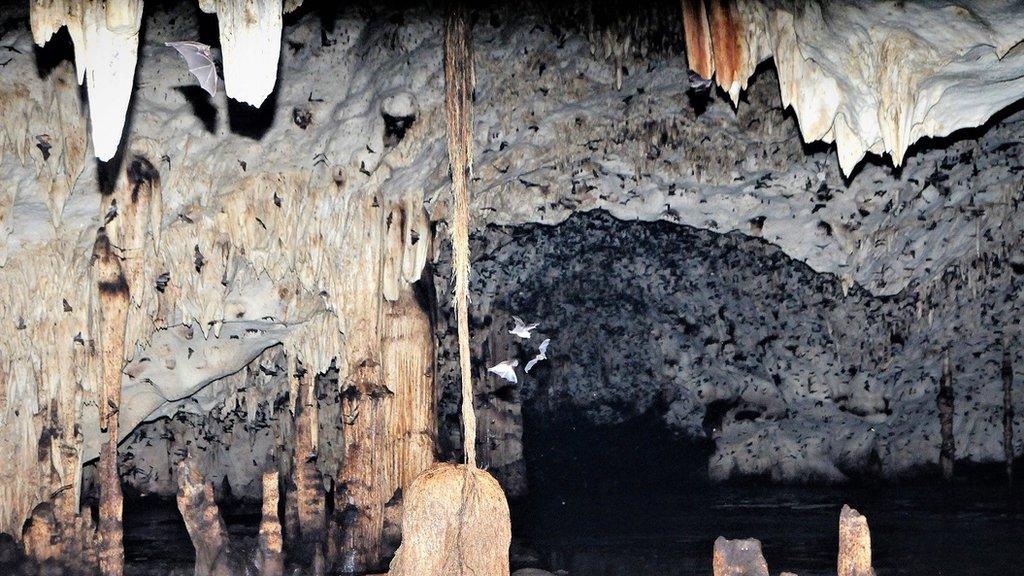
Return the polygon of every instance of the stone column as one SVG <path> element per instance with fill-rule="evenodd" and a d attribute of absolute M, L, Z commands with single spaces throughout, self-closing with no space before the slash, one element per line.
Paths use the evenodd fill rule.
<path fill-rule="evenodd" d="M 948 350 L 944 352 L 943 370 L 937 400 L 937 404 L 940 421 L 940 433 L 941 441 L 939 461 L 943 478 L 948 481 L 953 477 L 956 451 L 953 427 L 954 422 L 955 398 L 953 387 L 953 376 L 951 363 Z"/>
<path fill-rule="evenodd" d="M 871 545 L 870 534 L 866 518 L 845 504 L 840 514 L 839 535 L 838 576 L 874 576 L 871 561 Z"/>

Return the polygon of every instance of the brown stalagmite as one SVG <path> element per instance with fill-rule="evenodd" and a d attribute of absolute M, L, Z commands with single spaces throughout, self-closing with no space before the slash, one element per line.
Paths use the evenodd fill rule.
<path fill-rule="evenodd" d="M 768 567 L 763 556 L 761 543 L 755 539 L 729 540 L 720 536 L 715 540 L 713 554 L 713 576 L 769 576 Z"/>
<path fill-rule="evenodd" d="M 345 363 L 347 371 L 341 383 L 345 452 L 344 462 L 337 474 L 334 496 L 335 514 L 330 528 L 333 534 L 329 561 L 336 570 L 363 571 L 376 569 L 380 562 L 380 547 L 383 528 L 384 504 L 392 497 L 388 487 L 392 486 L 387 419 L 392 394 L 383 380 L 381 366 L 383 243 L 383 229 L 387 211 L 377 195 L 367 195 L 353 200 L 350 218 L 360 223 L 355 241 L 354 267 L 344 278 L 346 336 Z"/>
<path fill-rule="evenodd" d="M 315 378 L 307 371 L 301 368 L 295 376 L 299 379 L 298 394 L 295 411 L 294 450 L 291 470 L 294 481 L 298 529 L 297 550 L 293 550 L 295 557 L 316 575 L 322 575 L 324 571 L 325 497 L 321 476 L 317 467 L 318 402 L 315 390 Z"/>
<path fill-rule="evenodd" d="M 183 461 L 177 466 L 178 484 L 177 505 L 195 550 L 195 576 L 230 576 L 235 573 L 229 561 L 229 537 L 224 523 L 214 499 L 212 484 L 206 483 L 197 469 Z"/>
<path fill-rule="evenodd" d="M 473 410 L 473 395 L 468 326 L 468 288 L 469 256 L 468 213 L 472 126 L 471 115 L 473 78 L 470 33 L 464 6 L 459 5 L 450 14 L 444 24 L 444 52 L 448 146 L 454 194 L 452 232 L 462 391 L 462 410 L 466 463 L 462 465 L 443 464 L 432 467 L 413 481 L 405 497 L 402 526 L 403 541 L 390 567 L 389 576 L 508 576 L 511 532 L 508 505 L 500 486 L 490 474 L 476 468 L 475 445 L 476 420 Z"/>
<path fill-rule="evenodd" d="M 1013 383 L 1013 369 L 1011 355 L 1008 347 L 1004 347 L 1001 371 L 1004 397 L 1003 402 L 1003 445 L 1006 470 L 1008 482 L 1012 484 L 1013 478 L 1013 466 L 1015 454 L 1014 447 L 1014 437 L 1013 424 L 1014 414 L 1012 389 Z"/>
<path fill-rule="evenodd" d="M 400 276 L 397 264 L 385 269 L 385 276 L 397 277 L 394 301 L 384 302 L 381 342 L 382 346 L 382 372 L 384 381 L 393 392 L 390 407 L 388 436 L 392 441 L 392 471 L 389 475 L 394 485 L 388 487 L 392 493 L 398 488 L 406 489 L 415 477 L 434 463 L 435 425 L 434 342 L 430 316 L 432 290 L 424 274 L 418 282 L 410 283 Z M 389 238 L 405 235 L 406 222 L 418 216 L 426 221 L 422 208 L 417 206 L 401 206 L 392 211 L 388 233 Z M 409 241 L 396 241 L 397 246 L 389 247 L 388 255 L 409 254 Z M 424 233 L 415 242 L 427 244 L 430 240 Z"/>
<path fill-rule="evenodd" d="M 345 403 L 346 458 L 339 477 L 345 479 L 337 485 L 335 496 L 335 509 L 342 531 L 340 550 L 344 557 L 335 559 L 344 570 L 376 568 L 380 560 L 380 548 L 384 522 L 384 504 L 389 498 L 383 494 L 390 482 L 385 473 L 388 467 L 385 461 L 386 435 L 386 422 L 385 397 L 379 394 L 360 394 L 354 388 L 344 393 L 352 400 Z"/>
<path fill-rule="evenodd" d="M 275 471 L 263 473 L 262 482 L 263 489 L 262 504 L 262 515 L 259 528 L 257 557 L 256 562 L 260 576 L 281 576 L 284 570 L 282 530 L 278 514 L 279 496 L 279 473 Z"/>
<path fill-rule="evenodd" d="M 940 421 L 940 434 L 941 442 L 939 460 L 943 478 L 947 480 L 953 478 L 956 451 L 953 427 L 954 421 L 954 411 L 955 395 L 953 389 L 953 374 L 948 349 L 944 352 L 943 369 L 937 400 L 937 404 Z"/>
<path fill-rule="evenodd" d="M 682 0 L 685 44 L 687 59 L 689 68 L 705 79 L 710 79 L 715 72 L 714 54 L 712 46 L 706 7 L 704 0 Z"/>
<path fill-rule="evenodd" d="M 101 429 L 107 433 L 107 440 L 101 448 L 98 470 L 100 488 L 99 559 L 101 573 L 107 576 L 123 574 L 124 556 L 122 538 L 122 496 L 117 464 L 118 424 L 122 370 L 124 363 L 126 319 L 130 300 L 129 289 L 121 267 L 120 258 L 114 251 L 104 228 L 99 229 L 93 251 L 93 270 L 98 307 L 99 347 L 102 375 L 100 410 Z"/>
<path fill-rule="evenodd" d="M 866 518 L 845 504 L 840 514 L 839 535 L 838 576 L 874 576 L 871 560 L 871 543 L 870 534 Z"/>

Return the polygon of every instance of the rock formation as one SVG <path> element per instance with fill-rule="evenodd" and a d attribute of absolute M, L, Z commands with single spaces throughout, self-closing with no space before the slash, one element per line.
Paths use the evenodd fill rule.
<path fill-rule="evenodd" d="M 769 571 L 761 549 L 761 544 L 757 539 L 728 540 L 720 536 L 714 543 L 713 566 L 713 576 L 769 576 Z"/>
<path fill-rule="evenodd" d="M 279 494 L 279 474 L 275 471 L 263 474 L 262 514 L 259 531 L 256 565 L 259 571 L 260 576 L 282 576 L 284 572 L 283 541 L 278 509 L 280 499 Z"/>
<path fill-rule="evenodd" d="M 229 536 L 214 497 L 213 486 L 204 480 L 199 470 L 183 461 L 178 466 L 178 476 L 179 490 L 177 498 L 178 508 L 181 514 L 195 550 L 195 576 L 226 576 L 239 573 L 239 567 L 232 565 L 229 550 Z"/>
<path fill-rule="evenodd" d="M 956 444 L 954 434 L 954 423 L 955 395 L 953 387 L 953 371 L 948 350 L 944 354 L 938 395 L 936 400 L 940 423 L 940 441 L 939 464 L 943 478 L 948 481 L 953 477 L 956 454 Z"/>
<path fill-rule="evenodd" d="M 839 531 L 839 539 L 838 576 L 874 576 L 871 559 L 871 539 L 866 518 L 845 504 L 840 514 Z"/>
<path fill-rule="evenodd" d="M 1003 401 L 1003 443 L 1004 457 L 1008 482 L 1012 485 L 1015 455 L 1014 444 L 1014 416 L 1013 393 L 1013 368 L 1010 351 L 1004 348 L 1001 369 L 1004 396 Z"/>

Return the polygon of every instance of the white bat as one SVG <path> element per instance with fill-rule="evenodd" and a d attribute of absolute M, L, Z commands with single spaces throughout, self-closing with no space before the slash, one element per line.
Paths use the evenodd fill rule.
<path fill-rule="evenodd" d="M 529 373 L 529 372 L 535 364 L 542 360 L 547 360 L 546 352 L 550 341 L 550 339 L 546 339 L 539 345 L 539 353 L 525 365 L 525 372 Z"/>
<path fill-rule="evenodd" d="M 488 372 L 493 373 L 502 378 L 513 383 L 518 383 L 515 367 L 518 366 L 518 360 L 506 360 L 488 369 Z"/>
<path fill-rule="evenodd" d="M 531 331 L 537 328 L 539 324 L 535 323 L 527 325 L 520 317 L 512 316 L 513 321 L 516 325 L 508 332 L 520 338 L 527 339 L 531 338 Z"/>
<path fill-rule="evenodd" d="M 216 66 L 209 46 L 196 42 L 186 41 L 168 42 L 164 45 L 175 48 L 185 60 L 189 70 L 199 82 L 200 86 L 212 96 L 216 95 L 219 83 Z M 255 58 L 259 56 L 251 55 Z"/>

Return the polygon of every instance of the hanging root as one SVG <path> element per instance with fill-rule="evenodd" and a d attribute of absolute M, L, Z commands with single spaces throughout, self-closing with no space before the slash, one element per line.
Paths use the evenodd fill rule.
<path fill-rule="evenodd" d="M 450 12 L 444 26 L 444 62 L 446 87 L 445 102 L 448 147 L 453 191 L 452 235 L 455 284 L 455 304 L 457 315 L 462 398 L 462 414 L 464 430 L 464 449 L 467 466 L 474 469 L 476 465 L 475 447 L 476 421 L 472 403 L 472 379 L 470 359 L 468 309 L 468 279 L 470 266 L 469 245 L 469 196 L 468 183 L 471 172 L 473 63 L 470 42 L 470 33 L 464 7 L 460 5 Z"/>
<path fill-rule="evenodd" d="M 469 342 L 468 303 L 469 244 L 468 181 L 471 172 L 472 98 L 473 73 L 469 30 L 464 8 L 458 7 L 447 18 L 444 28 L 444 52 L 448 146 L 454 195 L 452 229 L 455 283 L 455 304 L 457 313 L 462 392 L 462 411 L 466 464 L 462 466 L 447 464 L 438 465 L 421 474 L 412 482 L 405 497 L 402 529 L 403 541 L 390 567 L 389 576 L 506 576 L 510 573 L 508 553 L 511 535 L 508 505 L 502 489 L 490 474 L 476 468 L 475 445 L 476 422 L 472 401 L 473 397 Z"/>

